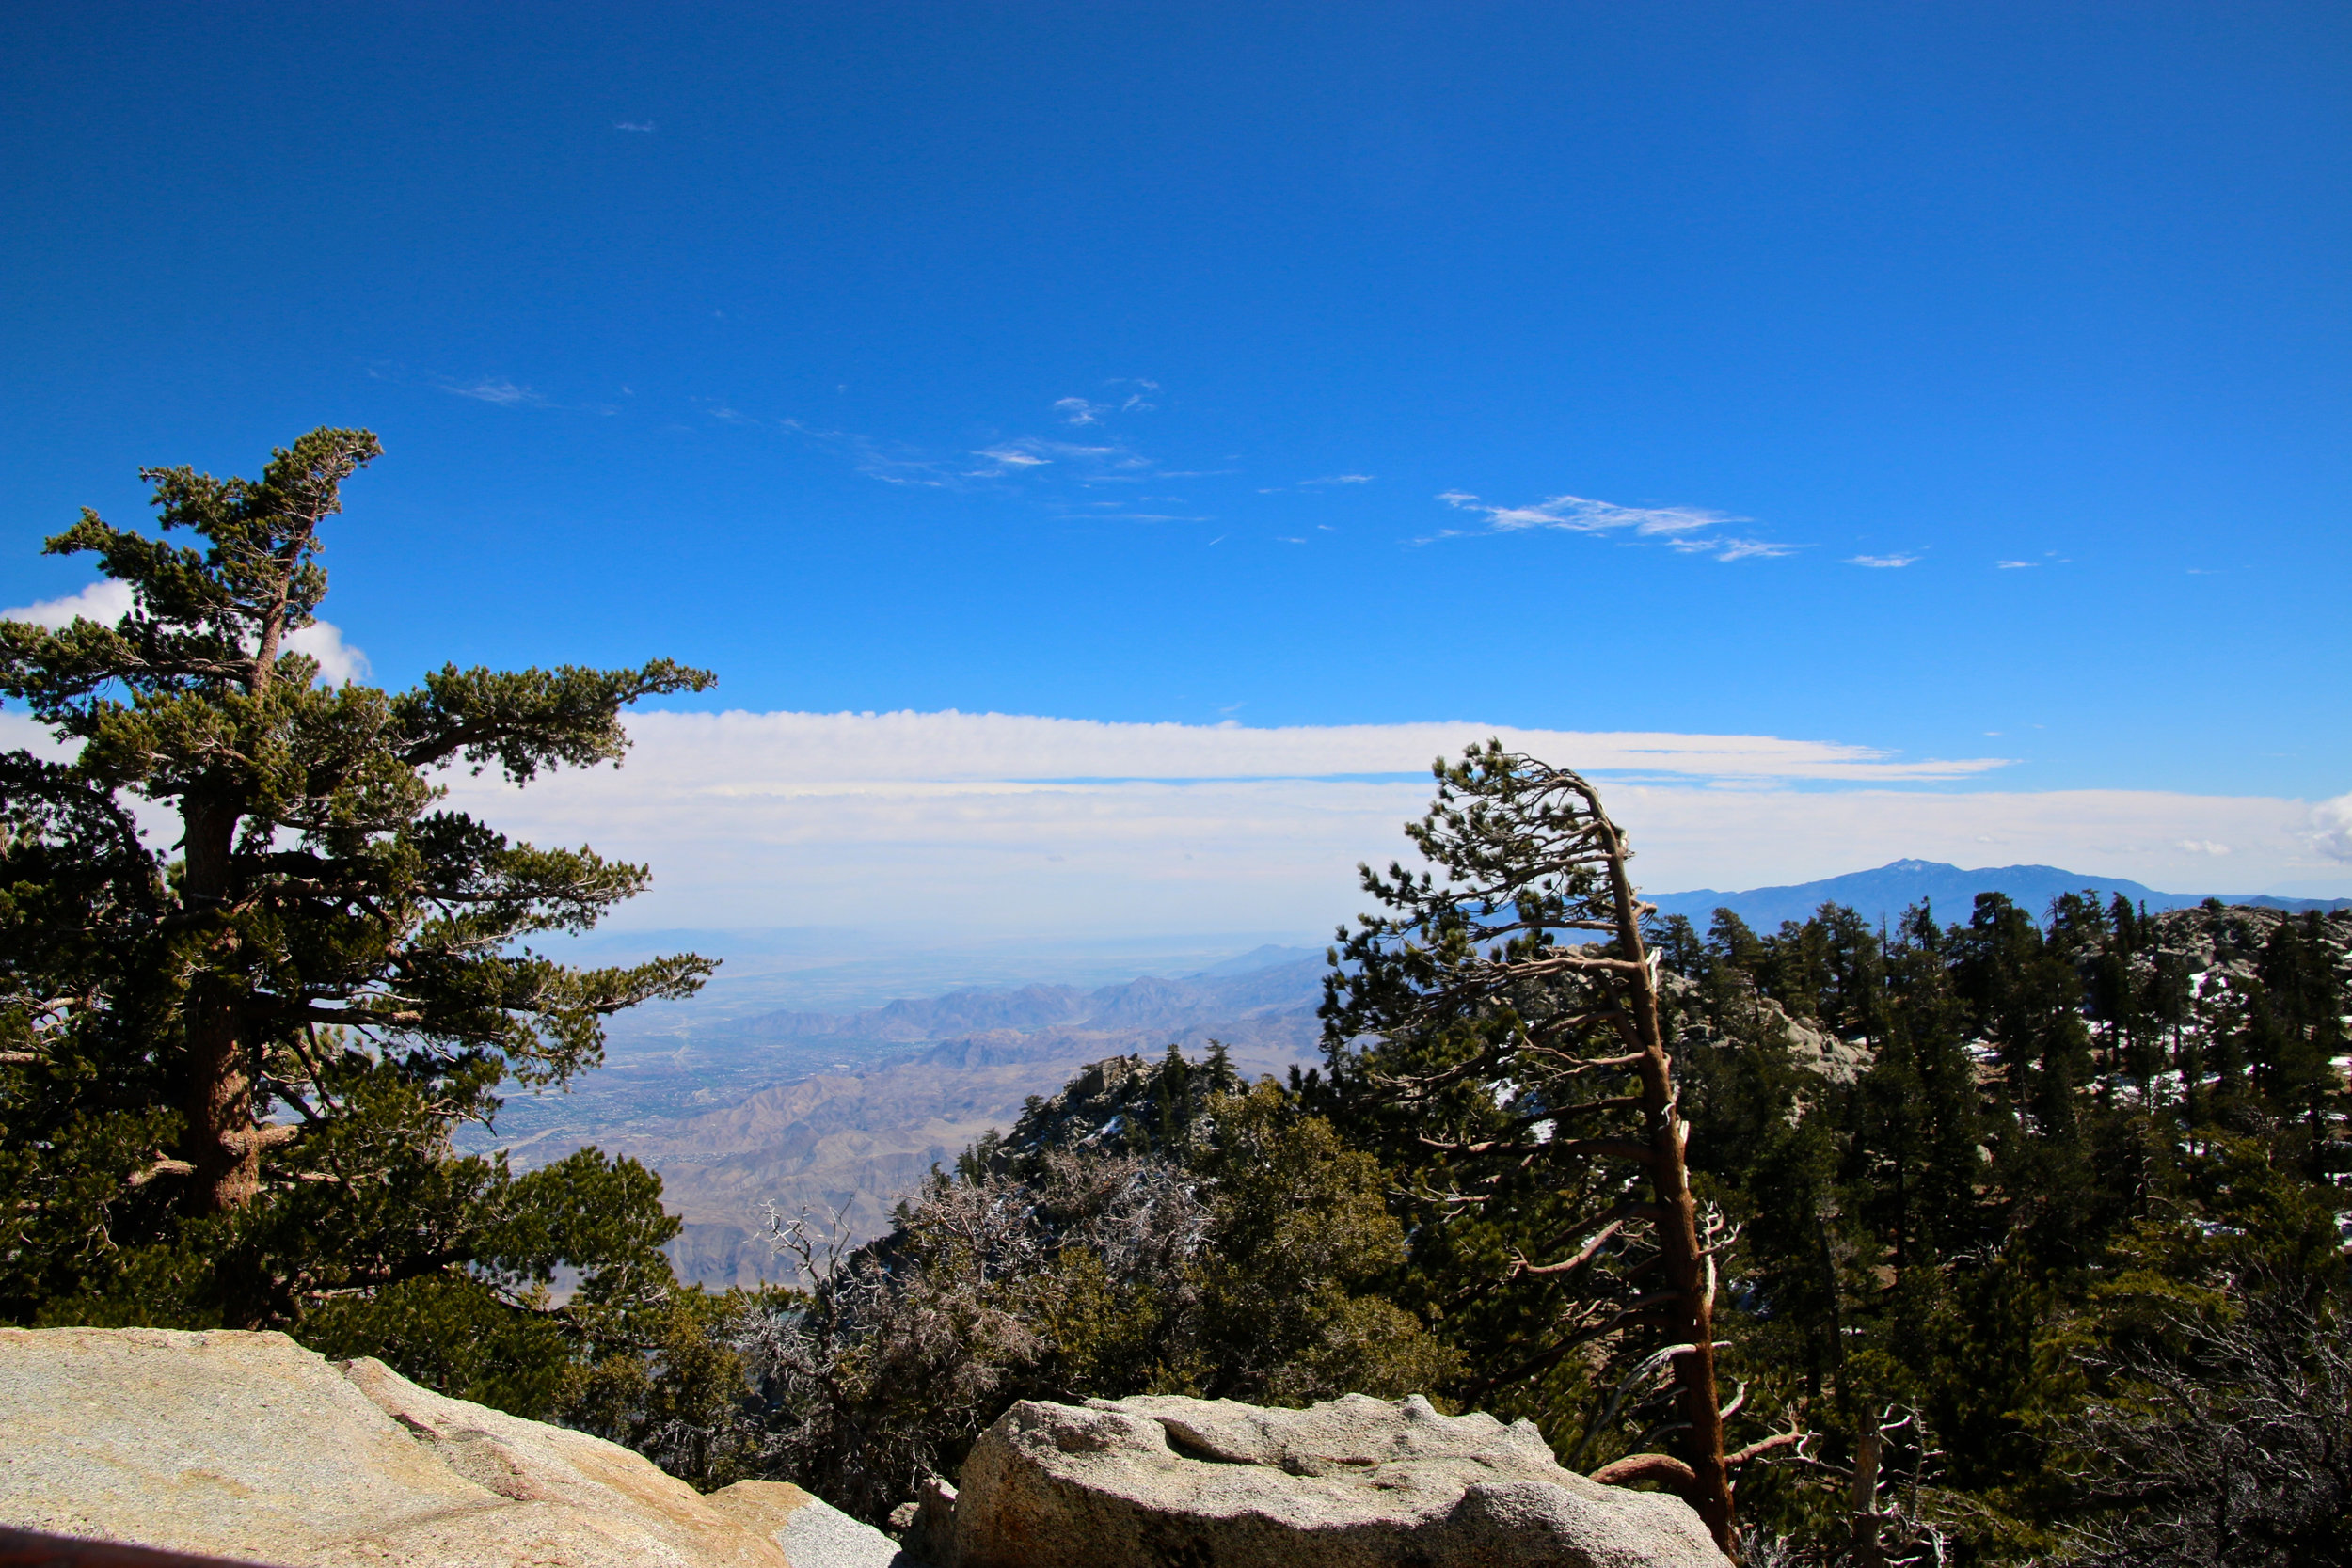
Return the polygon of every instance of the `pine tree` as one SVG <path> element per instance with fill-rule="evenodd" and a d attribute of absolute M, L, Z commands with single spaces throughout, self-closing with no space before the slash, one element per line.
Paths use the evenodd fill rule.
<path fill-rule="evenodd" d="M 1516 1295 L 1517 1341 L 1485 1380 L 1487 1390 L 1567 1367 L 1581 1345 L 1614 1343 L 1627 1363 L 1627 1388 L 1669 1370 L 1675 1454 L 1631 1454 L 1597 1472 L 1603 1480 L 1661 1480 L 1686 1495 L 1727 1551 L 1734 1541 L 1730 1469 L 1715 1373 L 1715 1238 L 1691 1188 L 1685 1153 L 1689 1133 L 1659 1014 L 1658 970 L 1645 944 L 1624 837 L 1585 779 L 1490 743 L 1438 768 L 1438 798 L 1407 837 L 1442 874 L 1363 870 L 1365 889 L 1387 908 L 1343 935 L 1323 1008 L 1331 1072 L 1358 1124 L 1418 1159 L 1435 1246 L 1459 1248 L 1439 1265 L 1461 1280 L 1456 1309 Z M 1541 1307 L 1510 1288 L 1521 1280 L 1547 1287 Z"/>
<path fill-rule="evenodd" d="M 2308 1144 L 2307 1165 L 2316 1177 L 2340 1169 L 2341 1143 L 2329 1113 L 2344 1098 L 2344 1077 L 2332 1064 L 2346 1049 L 2346 1033 L 2341 1003 L 2343 988 L 2324 929 L 2323 918 L 2315 910 L 2296 920 L 2280 921 L 2267 938 L 2255 965 L 2259 984 L 2248 1000 L 2249 1052 L 2259 1085 L 2281 1118 L 2300 1118 Z"/>
<path fill-rule="evenodd" d="M 662 660 L 627 671 L 441 669 L 404 693 L 328 683 L 288 638 L 312 623 L 327 584 L 316 557 L 344 481 L 380 453 L 371 433 L 323 428 L 275 452 L 260 480 L 215 479 L 185 467 L 147 470 L 164 531 L 188 531 L 201 548 L 117 529 L 91 513 L 47 543 L 51 554 L 89 553 L 133 602 L 116 625 L 0 623 L 0 689 L 77 754 L 63 764 L 15 752 L 0 767 L 0 1176 L 17 1227 L 0 1286 L 6 1316 L 282 1325 L 368 1340 L 443 1338 L 451 1311 L 487 1328 L 449 1340 L 455 1354 L 596 1312 L 644 1307 L 671 1288 L 660 1245 L 674 1232 L 649 1172 L 588 1152 L 529 1177 L 450 1155 L 451 1126 L 492 1117 L 501 1082 L 555 1085 L 599 1060 L 604 1017 L 645 999 L 690 994 L 713 966 L 689 954 L 629 968 L 574 969 L 522 945 L 538 934 L 581 930 L 647 882 L 644 867 L 515 842 L 440 803 L 436 769 L 494 768 L 518 784 L 551 768 L 617 761 L 627 744 L 617 710 L 641 697 L 707 687 L 712 677 Z M 588 1269 L 567 1319 L 532 1295 L 564 1261 Z M 131 800 L 175 816 L 178 840 L 162 852 L 139 839 Z"/>

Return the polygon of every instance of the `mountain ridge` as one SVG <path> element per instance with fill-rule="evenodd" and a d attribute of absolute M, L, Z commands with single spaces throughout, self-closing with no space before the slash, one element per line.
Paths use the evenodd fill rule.
<path fill-rule="evenodd" d="M 1302 990 L 1313 991 L 1324 966 L 1320 953 L 1244 969 L 1223 965 L 1195 974 L 1171 978 L 1151 975 L 1089 989 L 1044 983 L 1014 987 L 968 987 L 931 998 L 904 998 L 850 1012 L 779 1010 L 736 1021 L 727 1032 L 744 1042 L 850 1040 L 916 1045 L 997 1032 L 1086 1027 L 1105 1030 L 1184 1028 L 1196 1025 L 1206 1009 L 1222 1020 L 1292 1003 Z"/>
<path fill-rule="evenodd" d="M 1964 917 L 1978 892 L 2000 892 L 2040 917 L 2053 899 L 2064 893 L 2096 892 L 2104 901 L 2119 894 L 2153 911 L 2193 907 L 2217 896 L 2222 903 L 2286 911 L 2352 909 L 2352 899 L 2288 898 L 2266 895 L 2168 894 L 2127 879 L 2090 876 L 2041 863 L 1967 869 L 1947 863 L 1904 858 L 1875 868 L 1803 883 L 1729 891 L 1704 889 L 1643 895 L 1665 915 L 1682 914 L 1703 927 L 1717 908 L 1728 908 L 1751 924 L 1776 927 L 1784 920 L 1804 921 L 1825 901 L 1846 905 L 1870 920 L 1893 920 L 1924 897 L 1943 923 Z"/>

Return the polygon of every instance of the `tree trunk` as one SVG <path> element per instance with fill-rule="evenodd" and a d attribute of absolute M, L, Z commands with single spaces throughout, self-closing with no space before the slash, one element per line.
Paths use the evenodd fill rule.
<path fill-rule="evenodd" d="M 204 1216 L 241 1207 L 258 1193 L 261 1146 L 252 1113 L 252 1089 L 243 1007 L 232 979 L 218 972 L 234 960 L 240 939 L 224 922 L 214 932 L 200 959 L 188 1007 L 181 1097 L 184 1120 L 184 1156 L 192 1167 L 183 1202 L 189 1213 Z M 189 800 L 183 806 L 186 909 L 196 915 L 218 909 L 230 896 L 230 860 L 238 812 Z"/>
<path fill-rule="evenodd" d="M 1875 1418 L 1865 1417 L 1857 1435 L 1857 1449 L 1851 1498 L 1852 1545 L 1851 1557 L 1857 1568 L 1883 1568 L 1884 1555 L 1882 1541 L 1882 1517 L 1877 1508 L 1879 1474 L 1883 1442 Z"/>
<path fill-rule="evenodd" d="M 1674 1358 L 1677 1413 L 1684 1426 L 1676 1447 L 1692 1473 L 1687 1495 L 1724 1554 L 1735 1555 L 1735 1516 L 1714 1362 L 1712 1270 L 1699 1238 L 1696 1203 L 1690 1190 L 1685 1148 L 1689 1127 L 1678 1115 L 1670 1057 L 1664 1048 L 1655 976 L 1643 943 L 1622 835 L 1604 815 L 1597 817 L 1604 835 L 1622 953 L 1636 963 L 1629 980 L 1643 1095 L 1655 1200 L 1662 1212 L 1657 1227 L 1668 1281 L 1676 1294 L 1666 1332 L 1690 1348 Z"/>
<path fill-rule="evenodd" d="M 185 1156 L 194 1169 L 188 1181 L 186 1206 L 192 1214 L 211 1214 L 243 1206 L 258 1193 L 261 1148 L 251 1113 L 251 1086 L 238 1009 L 230 1000 L 215 995 L 191 1008 L 183 1105 L 187 1126 Z"/>

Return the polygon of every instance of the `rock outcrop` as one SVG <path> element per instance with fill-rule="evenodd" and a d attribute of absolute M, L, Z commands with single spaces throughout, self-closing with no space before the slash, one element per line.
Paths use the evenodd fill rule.
<path fill-rule="evenodd" d="M 747 1481 L 706 1497 L 618 1445 L 429 1392 L 372 1359 L 333 1365 L 278 1333 L 63 1329 L 0 1331 L 0 1525 L 296 1568 L 881 1568 L 897 1553 L 889 1539 L 789 1485 Z"/>
<path fill-rule="evenodd" d="M 1605 1487 L 1561 1468 L 1531 1423 L 1440 1415 L 1421 1398 L 1391 1402 L 1355 1395 L 1298 1411 L 1154 1395 L 1076 1406 L 1022 1402 L 974 1448 L 957 1489 L 930 1481 L 906 1531 L 907 1549 L 790 1484 L 746 1481 L 705 1497 L 632 1452 L 596 1438 L 432 1393 L 370 1358 L 332 1364 L 278 1333 L 0 1328 L 0 1527 L 288 1568 L 1726 1568 L 1693 1513 L 1676 1498 Z"/>
<path fill-rule="evenodd" d="M 1297 1411 L 1159 1395 L 1071 1405 L 1019 1402 L 975 1447 L 952 1498 L 943 1487 L 930 1494 L 911 1536 L 945 1568 L 1118 1568 L 1160 1563 L 1216 1568 L 1726 1568 L 1697 1515 L 1677 1498 L 1610 1488 L 1561 1468 L 1531 1422 L 1506 1426 L 1488 1415 L 1444 1417 L 1419 1396 L 1394 1402 L 1352 1395 Z"/>

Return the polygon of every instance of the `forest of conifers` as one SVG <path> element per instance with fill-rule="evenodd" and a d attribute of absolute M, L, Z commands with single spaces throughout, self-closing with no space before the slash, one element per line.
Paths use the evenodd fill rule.
<path fill-rule="evenodd" d="M 507 1086 L 558 1084 L 597 1064 L 605 1016 L 646 999 L 689 995 L 712 966 L 690 954 L 625 969 L 574 970 L 532 951 L 539 933 L 580 930 L 645 883 L 645 868 L 516 843 L 439 803 L 433 769 L 494 767 L 515 782 L 622 754 L 621 707 L 712 678 L 660 660 L 634 670 L 439 670 L 405 693 L 319 682 L 317 662 L 284 646 L 326 593 L 316 531 L 377 448 L 368 432 L 320 430 L 278 451 L 259 482 L 151 469 L 161 521 L 206 542 L 187 549 L 86 516 L 50 548 L 92 552 L 135 604 L 115 626 L 0 624 L 0 683 L 75 759 L 0 759 L 0 1322 L 281 1329 L 330 1356 L 376 1355 L 435 1389 L 613 1437 L 705 1487 L 753 1475 L 790 1481 L 882 1522 L 1016 1400 L 1176 1391 L 1272 1403 L 1408 1393 L 1536 1422 L 1564 1464 L 1614 1482 L 1679 1489 L 1748 1563 L 2352 1562 L 2352 1346 L 2344 1328 L 2347 961 L 2352 918 L 2217 905 L 2150 914 L 2084 895 L 2028 911 L 1994 894 L 1879 928 L 1835 906 L 1774 932 L 1645 916 L 1626 877 L 1626 840 L 1585 780 L 1492 747 L 1438 768 L 1437 804 L 1406 835 L 1442 874 L 1365 871 L 1370 915 L 1332 950 L 1321 1067 L 1245 1084 L 1221 1053 L 1101 1062 L 903 1198 L 890 1235 L 851 1249 L 819 1214 L 777 1214 L 774 1243 L 797 1288 L 711 1294 L 674 1278 L 658 1178 L 591 1148 L 530 1173 L 452 1148 L 457 1124 L 492 1121 Z M 146 843 L 126 797 L 177 813 L 183 832 L 168 852 Z"/>
<path fill-rule="evenodd" d="M 1995 894 L 1947 925 L 1922 907 L 1884 932 L 1836 907 L 1762 937 L 1724 914 L 1704 936 L 1677 918 L 1660 925 L 1698 1193 L 1738 1234 L 1723 1259 L 1722 1369 L 1745 1390 L 1734 1441 L 1804 1433 L 1744 1465 L 1738 1493 L 1752 1561 L 2344 1561 L 2348 1369 L 2340 1320 L 2346 919 L 2214 905 L 2156 915 L 2065 897 L 2040 921 Z M 1638 1332 L 1577 1340 L 1548 1364 L 1538 1353 L 1577 1312 L 1577 1291 L 1526 1269 L 1565 1218 L 1548 1180 L 1466 1212 L 1467 1163 L 1387 1122 L 1361 1057 L 1334 1041 L 1337 1074 L 1243 1086 L 1218 1060 L 1105 1063 L 905 1205 L 897 1235 L 832 1274 L 838 1294 L 795 1333 L 760 1338 L 763 1440 L 782 1443 L 795 1474 L 879 1513 L 920 1468 L 944 1468 L 1009 1400 L 1177 1387 L 1263 1402 L 1436 1387 L 1462 1404 L 1535 1418 L 1565 1463 L 1586 1469 L 1655 1442 L 1667 1422 Z M 826 1368 L 856 1369 L 847 1403 L 825 1393 Z"/>

